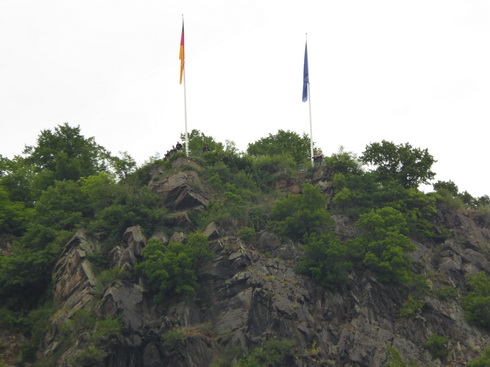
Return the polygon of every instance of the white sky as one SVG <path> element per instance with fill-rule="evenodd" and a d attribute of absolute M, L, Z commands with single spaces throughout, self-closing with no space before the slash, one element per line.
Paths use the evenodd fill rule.
<path fill-rule="evenodd" d="M 162 155 L 176 143 L 184 129 L 184 109 L 183 86 L 179 84 L 179 50 L 182 13 L 185 17 L 187 106 L 188 130 L 197 129 L 219 141 L 233 140 L 241 151 L 249 144 L 280 129 L 309 134 L 308 104 L 301 101 L 305 34 L 307 32 L 313 129 L 313 139 L 327 156 L 342 147 L 359 155 L 369 143 L 387 140 L 427 149 L 438 161 L 433 167 L 437 180 L 451 180 L 474 196 L 490 194 L 488 162 L 488 123 L 490 119 L 490 2 L 486 0 L 210 0 L 82 0 L 0 0 L 0 154 L 9 157 L 21 153 L 25 145 L 34 145 L 40 132 L 66 122 L 73 126 L 80 125 L 83 136 L 91 137 L 114 154 L 126 151 L 140 164 L 158 153 Z"/>

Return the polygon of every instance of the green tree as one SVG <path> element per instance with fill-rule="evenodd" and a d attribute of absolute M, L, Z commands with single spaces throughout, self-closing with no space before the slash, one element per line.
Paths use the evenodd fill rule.
<path fill-rule="evenodd" d="M 298 262 L 298 272 L 309 276 L 314 279 L 317 283 L 329 289 L 333 290 L 348 282 L 348 271 L 352 268 L 352 263 L 347 260 L 347 247 L 340 243 L 340 239 L 331 233 L 326 232 L 319 234 L 313 234 L 306 238 L 306 242 L 303 248 L 305 252 Z"/>
<path fill-rule="evenodd" d="M 224 145 L 220 142 L 215 141 L 213 137 L 205 135 L 204 133 L 197 129 L 193 129 L 188 135 L 189 153 L 192 156 L 199 156 L 206 152 L 206 149 L 209 149 L 209 152 L 220 152 L 224 151 Z M 181 134 L 182 141 L 185 141 L 185 135 Z"/>
<path fill-rule="evenodd" d="M 267 155 L 271 156 L 282 155 L 289 155 L 292 157 L 296 164 L 301 164 L 310 161 L 310 138 L 305 134 L 302 136 L 294 132 L 290 131 L 279 130 L 276 135 L 269 134 L 269 136 L 261 139 L 253 143 L 248 144 L 247 153 L 255 157 Z"/>
<path fill-rule="evenodd" d="M 37 173 L 35 189 L 43 190 L 50 186 L 57 180 L 77 180 L 82 177 L 90 176 L 109 169 L 109 165 L 112 157 L 108 151 L 96 143 L 94 138 L 85 138 L 81 133 L 80 127 L 71 127 L 67 123 L 55 127 L 54 131 L 48 130 L 43 130 L 38 137 L 36 146 L 27 146 L 23 152 L 26 156 L 25 163 L 32 165 Z"/>
<path fill-rule="evenodd" d="M 329 157 L 324 157 L 324 162 L 325 166 L 329 168 L 335 174 L 341 173 L 344 174 L 354 174 L 358 175 L 362 173 L 361 164 L 359 160 L 354 153 L 344 151 L 342 146 L 337 154 L 333 154 Z"/>
<path fill-rule="evenodd" d="M 24 202 L 19 202 L 11 201 L 7 191 L 4 187 L 0 185 L 0 233 L 8 234 L 13 235 L 21 235 L 27 223 L 29 217 L 30 211 L 25 206 Z"/>
<path fill-rule="evenodd" d="M 183 294 L 193 294 L 198 286 L 197 277 L 197 272 L 201 264 L 205 261 L 211 259 L 211 253 L 208 247 L 207 239 L 204 235 L 192 234 L 186 243 L 171 243 L 166 246 L 156 239 L 151 239 L 147 245 L 143 250 L 143 255 L 145 259 L 140 264 L 136 265 L 135 269 L 144 275 L 154 293 L 154 299 L 155 303 L 161 303 L 170 293 Z"/>
<path fill-rule="evenodd" d="M 286 199 L 276 202 L 272 209 L 271 220 L 269 223 L 269 228 L 276 233 L 299 241 L 303 239 L 305 235 L 308 236 L 314 233 L 320 233 L 328 229 L 333 223 L 329 213 L 326 209 L 326 200 L 319 187 L 306 183 L 301 194 L 290 194 Z"/>
<path fill-rule="evenodd" d="M 482 271 L 475 274 L 471 274 L 468 278 L 468 283 L 470 287 L 470 290 L 466 296 L 462 299 L 462 305 L 466 316 L 469 321 L 488 329 L 490 329 L 490 277 L 484 272 Z"/>
<path fill-rule="evenodd" d="M 432 334 L 425 343 L 424 346 L 429 352 L 434 359 L 440 359 L 445 357 L 448 353 L 447 342 L 448 344 L 448 338 L 444 336 L 436 334 Z"/>
<path fill-rule="evenodd" d="M 357 223 L 362 232 L 359 237 L 350 241 L 349 244 L 352 258 L 362 261 L 360 262 L 376 273 L 381 281 L 402 284 L 408 284 L 412 277 L 411 261 L 407 254 L 416 249 L 407 236 L 408 228 L 406 221 L 402 213 L 395 209 L 390 207 L 384 207 L 361 215 Z"/>
<path fill-rule="evenodd" d="M 429 154 L 427 149 L 413 148 L 409 143 L 398 145 L 384 140 L 380 143 L 373 143 L 367 146 L 361 157 L 363 163 L 375 166 L 375 171 L 381 181 L 387 181 L 394 180 L 400 183 L 406 188 L 416 188 L 421 184 L 428 183 L 436 175 L 431 170 L 432 165 L 436 162 L 433 157 Z"/>

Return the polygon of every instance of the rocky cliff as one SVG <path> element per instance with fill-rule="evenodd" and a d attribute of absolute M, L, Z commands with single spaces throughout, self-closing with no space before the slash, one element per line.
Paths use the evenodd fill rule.
<path fill-rule="evenodd" d="M 336 291 L 329 291 L 318 286 L 310 279 L 295 272 L 295 261 L 302 251 L 301 244 L 282 240 L 274 234 L 262 230 L 253 241 L 245 243 L 227 229 L 211 223 L 205 231 L 215 258 L 200 268 L 198 292 L 193 296 L 174 296 L 159 305 L 153 304 L 147 286 L 134 270 L 134 266 L 142 260 L 142 251 L 151 236 L 145 236 L 138 225 L 128 228 L 118 245 L 109 254 L 108 262 L 111 268 L 124 270 L 123 274 L 106 285 L 96 278 L 92 255 L 98 252 L 100 244 L 80 229 L 69 242 L 55 268 L 54 300 L 59 307 L 43 340 L 42 357 L 54 366 L 80 366 L 135 367 L 178 366 L 197 367 L 226 365 L 218 362 L 240 348 L 250 350 L 272 339 L 293 341 L 294 349 L 285 366 L 382 366 L 389 362 L 389 351 L 395 349 L 407 364 L 411 362 L 418 366 L 463 366 L 480 354 L 490 340 L 490 333 L 466 322 L 460 301 L 468 274 L 483 270 L 490 272 L 490 229 L 482 226 L 469 213 L 440 211 L 436 220 L 452 232 L 452 238 L 437 246 L 417 243 L 417 251 L 412 254 L 419 273 L 429 276 L 429 290 L 423 294 L 421 305 L 408 315 L 400 311 L 407 303 L 407 293 L 398 287 L 381 283 L 369 272 L 352 273 L 350 285 Z M 158 232 L 152 235 L 164 242 L 185 241 L 188 210 L 207 206 L 210 197 L 196 171 L 179 171 L 162 179 L 157 169 L 149 186 L 165 197 L 165 205 L 175 213 L 179 228 L 165 235 Z M 90 311 L 97 320 L 120 320 L 120 332 L 97 338 L 86 328 L 73 326 L 82 310 Z M 434 358 L 423 345 L 433 333 L 447 337 L 448 354 L 443 361 Z M 356 228 L 347 217 L 335 216 L 336 232 L 344 238 L 356 236 Z M 445 299 L 437 298 L 432 291 L 448 286 L 457 289 L 457 295 Z M 313 181 L 328 193 L 328 172 L 320 171 Z M 298 192 L 298 182 L 282 182 L 282 189 Z"/>

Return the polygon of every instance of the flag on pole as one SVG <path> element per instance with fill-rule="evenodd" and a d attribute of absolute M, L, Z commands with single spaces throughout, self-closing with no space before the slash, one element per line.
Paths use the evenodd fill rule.
<path fill-rule="evenodd" d="M 308 88 L 309 80 L 308 61 L 307 48 L 307 44 L 305 41 L 305 47 L 304 66 L 304 73 L 303 86 L 302 101 L 305 102 L 308 100 Z"/>
<path fill-rule="evenodd" d="M 184 22 L 182 19 L 182 30 L 180 46 L 180 52 L 179 56 L 180 62 L 180 84 L 182 84 L 182 80 L 184 72 L 184 63 L 185 59 L 184 46 Z"/>

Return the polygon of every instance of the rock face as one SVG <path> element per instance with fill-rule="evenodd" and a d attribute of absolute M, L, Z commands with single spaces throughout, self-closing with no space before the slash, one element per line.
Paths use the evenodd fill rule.
<path fill-rule="evenodd" d="M 272 338 L 292 340 L 295 346 L 294 355 L 288 366 L 299 367 L 313 366 L 382 367 L 388 362 L 388 349 L 394 347 L 408 364 L 412 361 L 419 366 L 464 366 L 479 355 L 490 340 L 489 333 L 467 323 L 459 299 L 468 274 L 483 270 L 490 272 L 489 246 L 490 242 L 490 229 L 482 226 L 467 213 L 439 214 L 439 222 L 451 230 L 452 238 L 437 246 L 417 243 L 418 250 L 412 255 L 420 273 L 428 276 L 433 290 L 452 285 L 461 293 L 450 299 L 438 299 L 430 290 L 422 296 L 423 306 L 408 316 L 402 316 L 401 310 L 408 297 L 401 288 L 380 283 L 367 271 L 363 273 L 352 272 L 350 285 L 334 292 L 319 287 L 308 278 L 295 273 L 296 260 L 302 253 L 302 245 L 290 241 L 286 242 L 266 231 L 259 232 L 253 242 L 246 244 L 212 222 L 204 231 L 215 258 L 201 267 L 199 275 L 199 289 L 194 296 L 171 296 L 161 305 L 153 304 L 147 287 L 133 268 L 142 260 L 142 251 L 148 240 L 138 226 L 128 228 L 119 244 L 109 254 L 108 262 L 112 268 L 124 269 L 124 275 L 103 286 L 94 274 L 89 255 L 98 251 L 100 245 L 80 230 L 69 242 L 55 269 L 54 286 L 54 300 L 62 306 L 53 318 L 49 332 L 45 334 L 43 356 L 52 360 L 54 366 L 155 367 L 207 367 L 238 347 L 251 349 Z M 177 173 L 152 181 L 152 188 L 166 197 L 166 205 L 176 211 L 207 206 L 209 196 L 203 188 L 196 170 Z M 105 343 L 104 354 L 97 356 L 87 354 L 94 337 L 82 333 L 65 341 L 63 327 L 80 310 L 90 310 L 98 321 L 117 316 L 122 325 L 122 332 Z M 434 360 L 423 345 L 433 333 L 448 337 L 449 354 L 444 361 Z M 347 217 L 335 216 L 335 231 L 343 239 L 358 235 L 353 224 Z M 179 230 L 167 235 L 158 232 L 153 235 L 164 243 L 186 241 L 186 235 Z M 319 176 L 317 182 L 326 192 L 330 188 Z M 296 190 L 292 183 L 283 183 L 289 192 Z M 187 163 L 180 159 L 181 168 Z M 82 360 L 80 355 L 90 355 Z"/>
<path fill-rule="evenodd" d="M 203 185 L 199 176 L 195 170 L 188 170 L 186 171 L 180 171 L 165 177 L 152 180 L 150 186 L 158 193 L 162 194 L 165 200 L 165 206 L 175 210 L 186 210 L 201 207 L 207 207 L 209 199 L 209 194 L 202 189 Z M 173 162 L 173 166 L 178 167 L 182 167 L 187 165 L 191 165 L 191 161 L 189 161 L 184 158 L 180 158 Z M 196 164 L 192 163 L 192 168 L 197 168 Z M 158 176 L 158 173 L 154 174 L 154 176 Z"/>
<path fill-rule="evenodd" d="M 416 361 L 419 366 L 464 366 L 466 361 L 476 357 L 489 340 L 489 334 L 467 323 L 460 305 L 455 299 L 442 301 L 428 294 L 424 299 L 425 305 L 411 317 L 401 317 L 400 310 L 407 297 L 398 288 L 379 283 L 368 273 L 352 275 L 352 285 L 340 291 L 332 292 L 318 287 L 308 279 L 295 273 L 293 259 L 301 253 L 300 244 L 282 242 L 278 237 L 268 232 L 259 233 L 254 244 L 247 246 L 235 237 L 217 238 L 219 230 L 213 227 L 210 231 L 215 258 L 200 270 L 200 290 L 192 297 L 174 297 L 158 307 L 152 304 L 144 284 L 137 278 L 116 281 L 106 288 L 101 299 L 96 299 L 93 290 L 95 282 L 85 255 L 98 246 L 90 242 L 81 231 L 70 242 L 56 269 L 55 298 L 58 302 L 64 302 L 63 312 L 54 321 L 52 330 L 45 340 L 45 354 L 53 353 L 57 350 L 56 326 L 83 305 L 92 304 L 97 315 L 119 315 L 125 329 L 111 348 L 111 353 L 98 366 L 208 366 L 233 345 L 251 348 L 272 337 L 293 340 L 297 351 L 292 366 L 382 366 L 386 363 L 388 347 L 395 347 L 406 361 Z M 481 255 L 482 248 L 476 242 L 464 243 L 449 240 L 436 250 L 418 243 L 419 249 L 413 257 L 428 273 L 439 274 L 433 281 L 433 287 L 449 284 L 460 285 L 466 272 L 488 269 L 489 260 Z M 130 270 L 139 258 L 146 241 L 138 226 L 127 229 L 120 249 L 111 252 L 111 264 Z M 433 359 L 423 345 L 432 333 L 449 337 L 449 355 L 445 363 Z M 58 361 L 56 366 L 71 366 L 70 360 L 85 347 L 83 342 L 74 341 L 72 345 Z M 475 239 L 490 242 L 490 230 L 476 226 L 473 235 Z M 172 344 L 164 343 L 166 333 L 177 331 L 182 338 Z M 458 219 L 467 225 L 474 225 L 470 218 L 462 215 Z M 439 252 L 438 261 L 434 261 L 434 250 Z"/>

